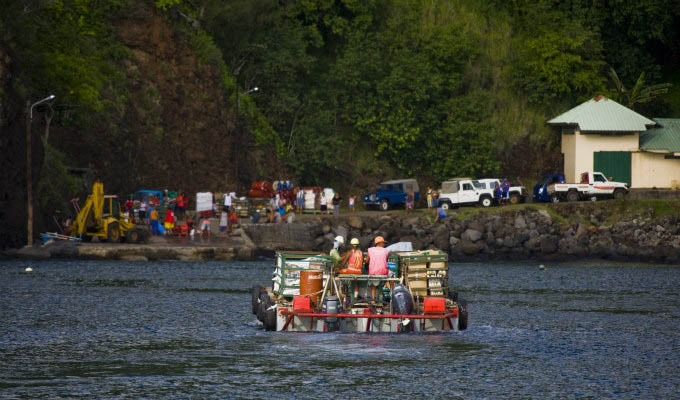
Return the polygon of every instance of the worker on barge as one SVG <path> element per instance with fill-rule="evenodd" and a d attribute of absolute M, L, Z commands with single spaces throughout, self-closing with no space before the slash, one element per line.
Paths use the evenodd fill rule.
<path fill-rule="evenodd" d="M 338 235 L 334 240 L 333 248 L 329 253 L 329 255 L 332 260 L 333 264 L 333 268 L 337 268 L 338 265 L 341 259 L 341 257 L 339 251 L 340 247 L 344 245 L 344 237 Z"/>
<path fill-rule="evenodd" d="M 389 252 L 385 247 L 385 239 L 381 236 L 377 236 L 374 240 L 374 244 L 375 246 L 368 249 L 367 259 L 366 259 L 369 266 L 369 275 L 381 275 L 388 276 L 389 272 L 387 261 Z M 371 286 L 371 300 L 375 302 L 376 296 L 376 287 L 381 284 L 381 279 L 374 279 L 369 281 L 369 285 Z"/>
<path fill-rule="evenodd" d="M 350 250 L 344 255 L 340 263 L 340 267 L 345 266 L 345 268 L 338 270 L 339 274 L 358 275 L 362 275 L 363 257 L 363 253 L 359 247 L 359 241 L 357 238 L 353 238 L 350 242 L 351 246 Z M 354 284 L 354 299 L 358 298 L 359 283 L 355 279 Z"/>

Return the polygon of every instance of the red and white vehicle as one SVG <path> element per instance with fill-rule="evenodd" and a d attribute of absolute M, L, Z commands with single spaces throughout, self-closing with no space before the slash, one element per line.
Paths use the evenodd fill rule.
<path fill-rule="evenodd" d="M 597 200 L 595 199 L 612 198 L 619 199 L 626 195 L 629 189 L 626 183 L 609 181 L 601 172 L 585 172 L 581 174 L 580 183 L 558 183 L 548 186 L 547 190 L 550 195 L 553 202 L 557 202 L 566 200 L 571 202 L 586 199 Z"/>

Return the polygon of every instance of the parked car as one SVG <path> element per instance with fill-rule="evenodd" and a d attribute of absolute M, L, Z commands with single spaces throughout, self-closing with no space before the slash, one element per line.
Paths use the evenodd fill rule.
<path fill-rule="evenodd" d="M 511 183 L 508 193 L 509 203 L 512 204 L 524 203 L 526 200 L 526 189 L 524 186 Z M 491 189 L 493 192 L 496 182 L 500 186 L 502 182 L 500 179 L 492 178 L 486 179 L 479 179 L 475 181 L 475 185 L 480 189 Z"/>
<path fill-rule="evenodd" d="M 628 193 L 628 187 L 626 183 L 609 181 L 601 172 L 585 172 L 581 174 L 581 178 L 579 183 L 557 183 L 553 185 L 552 190 L 551 197 L 554 202 L 565 200 L 572 202 L 584 199 L 591 199 L 593 200 L 605 198 L 621 198 Z"/>
<path fill-rule="evenodd" d="M 439 201 L 439 206 L 445 210 L 453 207 L 457 207 L 463 205 L 472 205 L 479 204 L 486 208 L 494 204 L 493 195 L 493 187 L 490 189 L 486 188 L 482 188 L 482 184 L 474 180 L 468 179 L 461 180 L 451 180 L 443 182 L 440 190 Z"/>
<path fill-rule="evenodd" d="M 533 189 L 533 198 L 534 202 L 550 202 L 557 199 L 557 197 L 554 198 L 550 195 L 553 191 L 553 186 L 558 183 L 565 183 L 565 176 L 560 173 L 553 173 L 547 175 L 543 180 L 543 181 L 536 184 Z"/>
<path fill-rule="evenodd" d="M 364 203 L 367 208 L 373 208 L 378 207 L 384 211 L 388 210 L 393 207 L 399 206 L 403 206 L 405 203 L 407 193 L 410 189 L 414 191 L 414 199 L 416 203 L 419 199 L 419 187 L 417 181 L 414 179 L 400 179 L 382 182 L 374 193 L 371 193 L 364 195 Z"/>

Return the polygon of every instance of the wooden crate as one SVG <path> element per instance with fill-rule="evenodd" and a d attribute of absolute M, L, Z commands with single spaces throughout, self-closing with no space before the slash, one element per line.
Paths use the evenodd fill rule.
<path fill-rule="evenodd" d="M 413 291 L 414 288 L 415 289 L 427 289 L 427 280 L 411 280 L 413 281 L 409 281 L 409 285 Z"/>

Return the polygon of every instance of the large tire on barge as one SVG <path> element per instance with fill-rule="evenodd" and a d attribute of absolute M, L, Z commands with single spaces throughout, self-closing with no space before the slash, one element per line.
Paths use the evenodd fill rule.
<path fill-rule="evenodd" d="M 265 314 L 267 306 L 267 303 L 271 301 L 270 300 L 269 295 L 266 290 L 264 290 L 260 292 L 259 297 L 259 301 L 257 313 L 257 318 L 260 322 L 264 322 Z"/>
<path fill-rule="evenodd" d="M 261 292 L 263 288 L 261 286 L 257 285 L 253 286 L 251 294 L 252 310 L 253 315 L 257 315 L 257 308 L 258 310 L 260 292 Z"/>
<path fill-rule="evenodd" d="M 267 302 L 269 302 L 269 294 L 266 290 L 262 290 L 260 293 L 259 301 L 257 305 L 257 317 L 258 321 L 263 322 L 264 322 L 264 314 L 267 309 Z"/>
<path fill-rule="evenodd" d="M 460 299 L 458 303 L 458 308 L 459 316 L 458 320 L 459 330 L 463 330 L 467 329 L 468 325 L 468 307 L 467 303 L 464 299 Z"/>
<path fill-rule="evenodd" d="M 271 300 L 263 304 L 265 304 L 264 320 L 263 323 L 265 330 L 270 331 L 275 331 L 276 329 L 277 317 L 276 312 L 276 308 L 272 307 L 276 304 Z"/>

